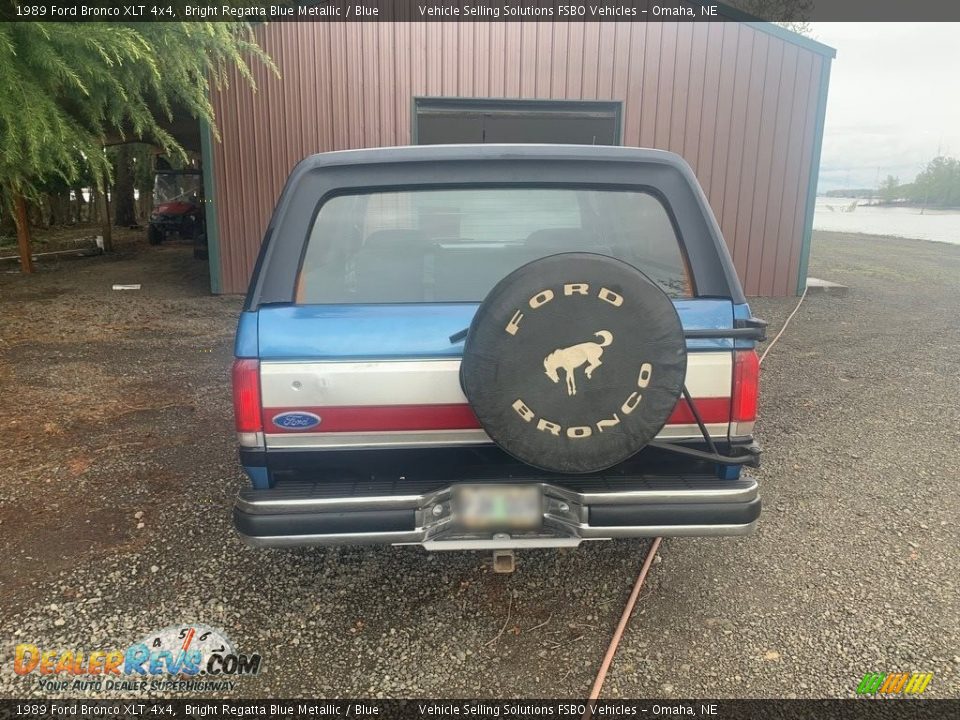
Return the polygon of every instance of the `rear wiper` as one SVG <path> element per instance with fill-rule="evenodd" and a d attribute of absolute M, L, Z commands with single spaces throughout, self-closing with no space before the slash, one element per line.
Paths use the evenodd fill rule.
<path fill-rule="evenodd" d="M 761 319 L 752 317 L 745 319 L 735 319 L 733 329 L 694 329 L 684 330 L 684 336 L 688 339 L 714 339 L 733 338 L 748 339 L 762 341 L 766 339 L 766 332 L 767 322 Z"/>
<path fill-rule="evenodd" d="M 734 323 L 735 327 L 727 329 L 690 329 L 684 330 L 684 338 L 689 339 L 747 339 L 762 341 L 766 339 L 766 332 L 767 322 L 758 318 L 749 318 L 747 319 L 736 319 Z M 449 343 L 456 344 L 466 340 L 469 329 L 464 329 L 449 336 Z"/>

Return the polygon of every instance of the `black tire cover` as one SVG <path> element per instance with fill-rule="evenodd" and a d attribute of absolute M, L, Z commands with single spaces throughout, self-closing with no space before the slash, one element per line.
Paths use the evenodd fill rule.
<path fill-rule="evenodd" d="M 672 300 L 640 270 L 614 258 L 590 253 L 565 253 L 534 261 L 509 274 L 492 289 L 475 314 L 466 338 L 461 368 L 462 388 L 483 428 L 500 447 L 516 458 L 537 468 L 564 473 L 588 473 L 608 468 L 634 455 L 659 433 L 677 403 L 686 375 L 686 345 L 680 320 Z"/>

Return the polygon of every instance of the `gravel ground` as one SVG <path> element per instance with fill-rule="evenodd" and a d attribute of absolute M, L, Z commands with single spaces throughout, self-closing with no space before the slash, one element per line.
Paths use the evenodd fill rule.
<path fill-rule="evenodd" d="M 205 270 L 184 246 L 127 245 L 118 256 L 47 264 L 35 278 L 0 274 L 0 420 L 6 440 L 0 464 L 0 677 L 0 697 L 40 694 L 35 678 L 18 678 L 12 671 L 13 646 L 28 641 L 49 648 L 123 648 L 152 630 L 189 621 L 222 628 L 242 651 L 263 653 L 263 674 L 238 681 L 233 696 L 585 696 L 643 557 L 645 541 L 588 544 L 575 552 L 525 551 L 513 576 L 493 575 L 479 553 L 428 554 L 413 548 L 252 550 L 234 538 L 228 508 L 244 480 L 236 467 L 227 376 L 238 299 L 207 296 Z M 848 298 L 810 296 L 764 365 L 760 438 L 766 449 L 761 475 L 765 508 L 757 534 L 741 539 L 676 539 L 665 542 L 607 680 L 606 697 L 850 697 L 863 672 L 934 671 L 927 696 L 960 698 L 960 559 L 957 527 L 960 429 L 957 314 L 960 285 L 960 247 L 914 241 L 820 233 L 815 240 L 810 273 L 851 286 Z M 795 300 L 756 300 L 754 310 L 778 329 Z M 111 291 L 113 282 L 144 284 L 140 292 Z"/>

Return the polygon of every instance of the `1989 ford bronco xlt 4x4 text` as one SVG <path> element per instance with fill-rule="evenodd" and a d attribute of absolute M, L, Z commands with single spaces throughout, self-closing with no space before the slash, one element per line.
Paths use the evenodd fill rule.
<path fill-rule="evenodd" d="M 319 154 L 294 168 L 268 227 L 239 324 L 233 369 L 234 401 L 241 462 L 253 485 L 240 493 L 234 511 L 235 526 L 246 541 L 261 546 L 351 543 L 418 544 L 429 549 L 503 549 L 574 546 L 585 540 L 640 536 L 748 534 L 761 512 L 757 484 L 740 469 L 758 463 L 752 435 L 757 406 L 758 364 L 754 344 L 763 337 L 763 322 L 752 318 L 714 216 L 688 165 L 673 153 L 629 148 L 543 145 L 463 145 L 374 149 Z"/>

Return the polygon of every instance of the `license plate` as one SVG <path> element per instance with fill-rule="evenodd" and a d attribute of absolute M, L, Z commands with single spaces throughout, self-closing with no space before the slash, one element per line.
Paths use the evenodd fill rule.
<path fill-rule="evenodd" d="M 540 528 L 542 522 L 542 490 L 538 485 L 522 486 L 494 485 L 463 485 L 456 488 L 453 511 L 456 518 L 464 528 L 469 530 L 528 529 Z"/>

